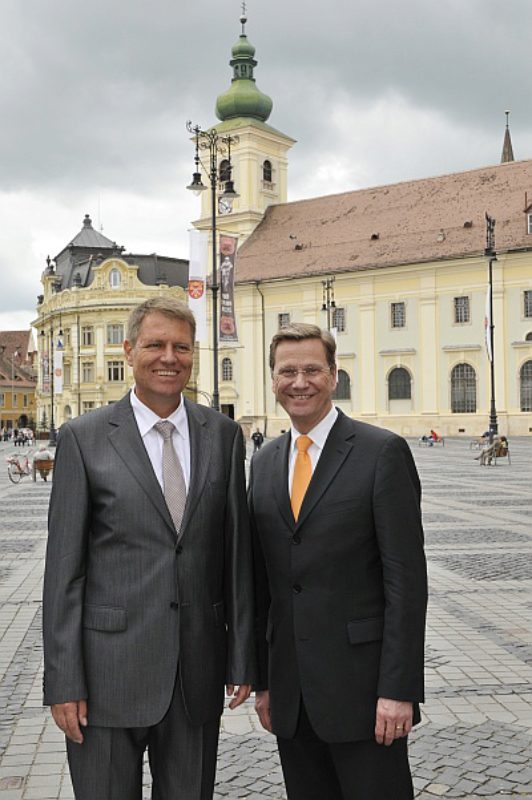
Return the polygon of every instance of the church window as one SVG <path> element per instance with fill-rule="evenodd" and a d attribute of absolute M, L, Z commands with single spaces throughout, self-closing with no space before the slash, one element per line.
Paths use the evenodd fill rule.
<path fill-rule="evenodd" d="M 350 378 L 348 374 L 345 370 L 339 369 L 337 376 L 337 385 L 332 397 L 336 400 L 349 400 L 351 396 Z"/>
<path fill-rule="evenodd" d="M 388 394 L 389 400 L 398 400 L 411 399 L 411 378 L 409 373 L 404 367 L 396 367 L 390 372 L 388 380 Z"/>
<path fill-rule="evenodd" d="M 332 314 L 332 327 L 336 329 L 338 333 L 345 332 L 345 309 L 340 307 L 333 309 Z"/>
<path fill-rule="evenodd" d="M 523 364 L 520 373 L 520 405 L 521 411 L 528 412 L 532 412 L 532 359 Z"/>
<path fill-rule="evenodd" d="M 406 323 L 406 310 L 404 302 L 392 302 L 391 305 L 391 328 L 400 328 L 405 327 Z"/>
<path fill-rule="evenodd" d="M 458 296 L 454 298 L 454 323 L 461 324 L 470 322 L 470 305 L 468 296 Z"/>
<path fill-rule="evenodd" d="M 528 318 L 532 317 L 532 290 L 525 290 L 524 293 L 524 317 Z"/>
<path fill-rule="evenodd" d="M 462 363 L 456 365 L 451 372 L 451 409 L 452 413 L 476 413 L 476 374 L 474 369 L 468 364 Z"/>
<path fill-rule="evenodd" d="M 272 183 L 272 177 L 273 173 L 271 161 L 265 160 L 263 163 L 263 180 L 268 183 Z"/>
<path fill-rule="evenodd" d="M 232 361 L 229 357 L 225 357 L 222 361 L 222 381 L 233 381 L 233 366 Z"/>

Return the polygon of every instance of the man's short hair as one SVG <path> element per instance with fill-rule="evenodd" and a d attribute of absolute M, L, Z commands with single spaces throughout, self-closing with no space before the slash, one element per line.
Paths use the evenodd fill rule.
<path fill-rule="evenodd" d="M 310 339 L 317 339 L 321 341 L 324 346 L 328 365 L 331 369 L 336 367 L 335 355 L 336 353 L 336 343 L 334 338 L 330 332 L 312 324 L 302 323 L 291 323 L 291 324 L 281 328 L 273 337 L 271 342 L 269 356 L 269 363 L 271 371 L 273 372 L 277 347 L 281 342 L 288 341 L 300 341 Z"/>
<path fill-rule="evenodd" d="M 138 337 L 141 325 L 145 317 L 152 313 L 160 313 L 172 319 L 179 320 L 187 323 L 191 330 L 192 342 L 195 343 L 196 323 L 193 313 L 185 303 L 172 297 L 156 296 L 145 301 L 132 310 L 129 316 L 127 324 L 126 339 L 134 346 Z"/>

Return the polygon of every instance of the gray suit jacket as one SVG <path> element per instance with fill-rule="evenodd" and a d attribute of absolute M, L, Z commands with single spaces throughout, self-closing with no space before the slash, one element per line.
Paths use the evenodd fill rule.
<path fill-rule="evenodd" d="M 326 742 L 342 742 L 373 738 L 377 697 L 417 702 L 423 700 L 423 653 L 427 588 L 420 509 L 420 484 L 407 442 L 391 432 L 349 419 L 341 411 L 328 437 L 302 505 L 297 524 L 293 518 L 288 492 L 288 465 L 289 433 L 262 448 L 253 458 L 249 495 L 256 567 L 258 607 L 259 688 L 269 687 L 273 730 L 278 736 L 291 739 L 295 731 L 301 695 L 315 731 Z"/>
<path fill-rule="evenodd" d="M 58 442 L 49 515 L 49 533 L 44 586 L 44 703 L 51 704 L 87 698 L 89 722 L 99 726 L 140 727 L 156 724 L 168 710 L 177 673 L 189 717 L 196 725 L 218 717 L 223 709 L 223 683 L 250 683 L 254 680 L 253 609 L 250 538 L 245 493 L 243 438 L 239 426 L 218 412 L 186 401 L 191 443 L 191 479 L 181 531 L 176 531 L 138 430 L 128 395 L 117 403 L 78 418 L 62 426 Z"/>

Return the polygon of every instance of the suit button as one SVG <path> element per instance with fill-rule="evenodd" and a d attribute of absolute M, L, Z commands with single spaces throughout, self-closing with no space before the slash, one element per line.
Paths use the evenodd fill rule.
<path fill-rule="evenodd" d="M 181 544 L 177 545 L 175 549 L 177 554 L 181 554 L 183 550 L 183 548 Z"/>
<path fill-rule="evenodd" d="M 301 585 L 298 584 L 294 584 L 293 587 L 293 591 L 296 595 L 297 594 L 301 593 L 302 589 Z"/>
<path fill-rule="evenodd" d="M 179 603 L 174 601 L 173 600 L 170 604 L 170 608 L 174 610 L 178 609 L 179 605 Z"/>
<path fill-rule="evenodd" d="M 294 534 L 292 538 L 292 543 L 296 545 L 299 545 L 301 542 L 301 536 L 298 534 Z"/>

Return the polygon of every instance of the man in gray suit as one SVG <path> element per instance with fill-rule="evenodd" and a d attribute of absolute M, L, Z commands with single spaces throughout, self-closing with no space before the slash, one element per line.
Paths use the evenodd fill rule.
<path fill-rule="evenodd" d="M 276 734 L 289 800 L 406 800 L 413 797 L 406 737 L 419 718 L 418 702 L 423 700 L 423 654 L 426 599 L 426 577 L 418 475 L 407 442 L 391 432 L 350 419 L 332 405 L 332 396 L 336 385 L 335 342 L 330 333 L 308 324 L 296 324 L 280 330 L 272 339 L 270 359 L 275 397 L 290 416 L 291 430 L 261 449 L 252 459 L 249 495 L 253 538 L 256 555 L 260 677 L 257 685 L 256 707 L 263 726 Z"/>
<path fill-rule="evenodd" d="M 61 427 L 54 470 L 44 588 L 44 700 L 67 739 L 69 764 L 77 800 L 141 800 L 143 751 L 148 750 L 155 800 L 207 800 L 212 797 L 220 715 L 222 711 L 224 682 L 232 709 L 248 698 L 254 671 L 251 550 L 245 492 L 243 437 L 238 425 L 217 412 L 185 400 L 181 394 L 191 375 L 196 321 L 187 306 L 170 298 L 148 299 L 131 313 L 124 349 L 135 378 L 135 389 L 119 402 L 73 420 Z"/>

